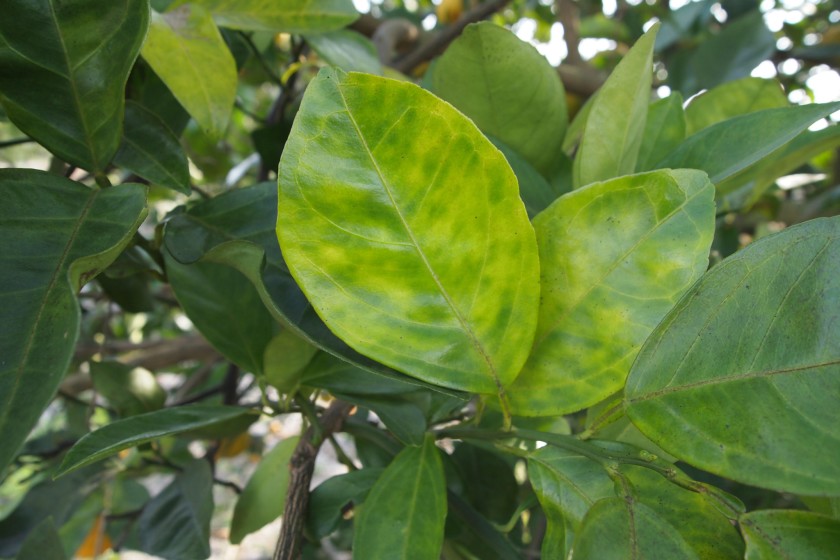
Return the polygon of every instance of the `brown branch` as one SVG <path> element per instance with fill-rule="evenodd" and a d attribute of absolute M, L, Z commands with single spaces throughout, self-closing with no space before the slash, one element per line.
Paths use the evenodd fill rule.
<path fill-rule="evenodd" d="M 462 15 L 457 21 L 442 30 L 429 40 L 421 44 L 413 51 L 395 63 L 393 67 L 404 74 L 408 74 L 416 67 L 442 52 L 463 30 L 469 24 L 483 20 L 506 6 L 511 0 L 489 0 L 476 6 Z"/>
<path fill-rule="evenodd" d="M 280 534 L 272 560 L 295 560 L 299 559 L 303 538 L 303 530 L 308 507 L 309 491 L 316 458 L 321 445 L 328 436 L 340 430 L 345 419 L 354 406 L 349 403 L 337 399 L 332 402 L 319 421 L 319 426 L 310 426 L 300 440 L 291 458 L 289 467 L 291 471 L 290 481 L 287 493 Z"/>

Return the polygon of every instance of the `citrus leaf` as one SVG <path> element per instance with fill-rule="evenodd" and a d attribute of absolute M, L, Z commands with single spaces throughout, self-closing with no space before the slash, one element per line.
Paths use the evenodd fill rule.
<path fill-rule="evenodd" d="M 790 510 L 764 510 L 748 513 L 740 518 L 740 525 L 747 545 L 746 560 L 786 560 L 799 558 L 813 560 L 831 560 L 835 558 L 840 547 L 840 521 L 822 515 L 804 511 Z"/>
<path fill-rule="evenodd" d="M 141 367 L 136 367 L 113 361 L 96 362 L 92 360 L 89 364 L 91 377 L 97 392 L 106 398 L 110 404 L 122 416 L 131 416 L 160 409 L 165 405 L 166 393 L 159 385 L 153 373 Z"/>
<path fill-rule="evenodd" d="M 688 138 L 656 165 L 657 168 L 685 167 L 707 171 L 712 181 L 716 184 L 766 157 L 792 140 L 816 121 L 840 109 L 840 102 L 768 109 L 735 117 L 708 127 Z"/>
<path fill-rule="evenodd" d="M 436 560 L 440 557 L 443 541 L 446 512 L 446 489 L 442 462 L 433 437 L 429 434 L 421 447 L 406 447 L 393 460 L 370 491 L 361 510 L 355 529 L 353 545 L 354 556 L 372 560 Z"/>
<path fill-rule="evenodd" d="M 239 496 L 234 508 L 230 531 L 230 542 L 238 545 L 245 537 L 281 516 L 285 506 L 285 499 L 290 477 L 290 459 L 300 438 L 292 437 L 283 440 L 263 456 L 243 491 Z"/>
<path fill-rule="evenodd" d="M 166 187 L 185 194 L 191 193 L 187 159 L 178 139 L 162 120 L 156 115 L 135 101 L 127 101 L 125 111 L 125 121 L 122 145 L 114 157 L 115 164 L 136 174 L 152 183 Z"/>
<path fill-rule="evenodd" d="M 285 329 L 270 340 L 264 351 L 264 374 L 267 383 L 275 387 L 282 393 L 292 393 L 297 390 L 303 373 L 307 365 L 319 350 L 289 329 Z"/>
<path fill-rule="evenodd" d="M 536 245 L 514 176 L 503 156 L 468 120 L 449 106 L 413 84 L 362 74 L 345 74 L 324 68 L 307 89 L 280 162 L 277 234 L 289 269 L 328 327 L 357 351 L 414 377 L 449 388 L 497 394 L 516 377 L 532 340 L 538 297 L 538 267 Z"/>
<path fill-rule="evenodd" d="M 67 557 L 60 537 L 52 517 L 48 517 L 30 532 L 14 560 L 65 560 Z"/>
<path fill-rule="evenodd" d="M 211 17 L 201 6 L 193 3 L 172 9 L 162 14 L 153 11 L 148 37 L 142 48 L 142 56 L 178 100 L 206 133 L 217 138 L 224 134 L 235 100 L 237 81 L 236 62 Z"/>
<path fill-rule="evenodd" d="M 685 135 L 689 136 L 709 126 L 731 118 L 765 109 L 785 107 L 789 105 L 788 101 L 781 86 L 778 81 L 751 77 L 747 77 L 720 85 L 693 98 L 685 111 L 685 117 L 687 126 Z"/>
<path fill-rule="evenodd" d="M 66 454 L 60 468 L 55 476 L 61 476 L 129 448 L 166 436 L 177 434 L 222 423 L 255 412 L 247 408 L 213 405 L 190 405 L 146 413 L 110 423 L 82 437 Z"/>
<path fill-rule="evenodd" d="M 0 259 L 0 310 L 3 325 L 14 325 L 0 335 L 0 428 L 0 472 L 8 465 L 56 391 L 68 368 L 79 331 L 80 313 L 75 294 L 86 283 L 109 265 L 129 242 L 146 214 L 146 189 L 138 184 L 99 190 L 41 171 L 0 169 L 0 187 L 4 200 L 0 208 L 0 239 L 6 239 Z"/>
<path fill-rule="evenodd" d="M 546 177 L 555 170 L 568 122 L 564 89 L 557 72 L 533 46 L 521 40 L 509 30 L 492 23 L 487 22 L 469 25 L 436 62 L 431 76 L 431 91 L 451 103 L 475 122 L 482 131 L 497 138 L 521 155 Z"/>
<path fill-rule="evenodd" d="M 8 0 L 3 3 L 3 16 L 0 23 L 0 101 L 8 116 L 20 129 L 67 162 L 97 173 L 105 170 L 118 148 L 122 131 L 124 92 L 129 72 L 138 54 L 149 25 L 149 9 L 147 0 L 83 0 L 70 3 L 57 0 Z"/>
<path fill-rule="evenodd" d="M 380 468 L 365 468 L 329 478 L 314 489 L 310 496 L 309 506 L 307 510 L 307 527 L 316 539 L 322 539 L 334 531 L 347 511 L 351 511 L 363 503 L 367 495 L 384 470 Z"/>
<path fill-rule="evenodd" d="M 351 0 L 178 0 L 174 5 L 179 5 L 188 3 L 201 6 L 211 13 L 218 24 L 227 28 L 236 29 L 293 33 L 301 34 L 333 31 L 344 27 L 358 18 L 358 14 Z"/>
<path fill-rule="evenodd" d="M 573 167 L 573 182 L 575 188 L 599 181 L 634 173 L 645 129 L 652 79 L 653 64 L 652 60 L 655 38 L 659 26 L 655 25 L 643 35 L 622 59 L 598 92 L 586 117 L 585 126 Z"/>
<path fill-rule="evenodd" d="M 372 41 L 358 32 L 348 29 L 341 29 L 327 33 L 313 33 L 304 35 L 306 42 L 324 61 L 345 71 L 355 71 L 379 75 L 383 75 L 383 69 L 378 57 L 376 47 Z"/>
<path fill-rule="evenodd" d="M 834 323 L 840 309 L 840 275 L 836 274 L 840 255 L 840 218 L 813 220 L 759 240 L 714 267 L 691 290 L 657 328 L 645 344 L 629 376 L 625 390 L 625 408 L 638 428 L 666 451 L 695 466 L 747 484 L 808 495 L 840 495 L 840 440 L 836 433 L 836 396 L 840 387 L 840 332 Z"/>
<path fill-rule="evenodd" d="M 679 92 L 673 92 L 670 96 L 650 104 L 636 167 L 637 172 L 653 169 L 653 165 L 667 155 L 683 141 L 686 135 L 686 122 L 683 107 L 683 99 Z"/>
<path fill-rule="evenodd" d="M 519 184 L 520 196 L 526 208 L 529 218 L 532 218 L 547 207 L 565 192 L 558 189 L 550 183 L 529 163 L 519 154 L 496 139 L 489 137 L 495 146 L 502 152 L 515 174 Z M 556 154 L 557 159 L 566 159 L 568 168 L 572 167 L 570 161 L 562 154 Z"/>
<path fill-rule="evenodd" d="M 639 349 L 657 324 L 705 270 L 714 229 L 714 188 L 703 173 L 693 170 L 661 170 L 594 184 L 565 195 L 535 218 L 542 273 L 541 306 L 536 338 L 526 365 L 508 392 L 513 413 L 525 416 L 546 416 L 581 410 L 620 390 Z"/>

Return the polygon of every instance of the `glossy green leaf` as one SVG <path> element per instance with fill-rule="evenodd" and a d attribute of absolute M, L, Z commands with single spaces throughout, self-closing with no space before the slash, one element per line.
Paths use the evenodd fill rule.
<path fill-rule="evenodd" d="M 283 393 L 290 393 L 296 390 L 299 385 L 303 372 L 318 350 L 317 348 L 298 336 L 289 329 L 284 329 L 269 342 L 265 349 L 264 358 L 264 373 L 266 381 Z"/>
<path fill-rule="evenodd" d="M 178 139 L 175 135 L 159 117 L 135 101 L 127 101 L 125 112 L 125 121 L 122 145 L 114 157 L 115 164 L 155 184 L 169 188 L 185 194 L 190 194 L 190 180 L 187 159 Z"/>
<path fill-rule="evenodd" d="M 437 560 L 440 556 L 443 541 L 446 512 L 446 490 L 442 462 L 433 437 L 429 435 L 421 447 L 407 447 L 396 456 L 370 491 L 361 510 L 355 529 L 353 547 L 354 557 L 372 560 Z"/>
<path fill-rule="evenodd" d="M 169 10 L 164 15 L 153 11 L 148 37 L 142 48 L 142 55 L 145 60 L 204 131 L 213 137 L 221 137 L 225 132 L 235 99 L 237 82 L 237 74 L 235 61 L 209 13 L 194 3 Z"/>
<path fill-rule="evenodd" d="M 352 511 L 364 501 L 367 495 L 384 470 L 380 468 L 365 468 L 329 478 L 314 489 L 310 495 L 309 506 L 307 512 L 307 527 L 316 539 L 321 539 L 327 536 L 336 529 L 346 512 Z"/>
<path fill-rule="evenodd" d="M 151 412 L 112 422 L 82 437 L 66 454 L 59 470 L 55 476 L 61 476 L 75 470 L 108 457 L 121 451 L 156 439 L 218 424 L 245 415 L 254 414 L 252 410 L 239 407 L 211 405 L 190 405 Z"/>
<path fill-rule="evenodd" d="M 276 330 L 273 318 L 262 303 L 260 296 L 251 283 L 238 271 L 227 266 L 210 262 L 201 262 L 188 265 L 181 264 L 165 253 L 168 280 L 183 310 L 203 336 L 224 356 L 244 369 L 254 373 L 263 374 L 264 353 Z"/>
<path fill-rule="evenodd" d="M 3 3 L 3 14 L 0 20 L 0 101 L 8 116 L 20 129 L 66 161 L 93 172 L 103 172 L 118 148 L 122 131 L 124 91 L 129 72 L 137 56 L 149 26 L 149 8 L 146 0 L 83 0 L 71 3 L 54 0 L 8 0 Z"/>
<path fill-rule="evenodd" d="M 541 306 L 536 338 L 527 363 L 508 392 L 514 414 L 526 416 L 545 416 L 577 411 L 594 404 L 620 390 L 642 343 L 674 304 L 705 271 L 714 227 L 714 188 L 702 172 L 691 170 L 661 170 L 597 183 L 564 196 L 535 218 L 541 265 Z"/>
<path fill-rule="evenodd" d="M 816 121 L 840 109 L 840 102 L 768 109 L 732 118 L 708 127 L 686 139 L 683 143 L 657 164 L 656 168 L 682 167 L 700 169 L 708 173 L 713 183 L 718 183 L 766 157 L 792 140 Z"/>
<path fill-rule="evenodd" d="M 820 560 L 833 560 L 840 550 L 840 520 L 809 512 L 793 510 L 764 510 L 749 513 L 741 517 L 740 524 L 747 545 L 746 560 L 786 560 L 797 559 Z"/>
<path fill-rule="evenodd" d="M 3 325 L 14 325 L 0 333 L 0 427 L 0 473 L 12 461 L 16 452 L 56 391 L 68 368 L 78 336 L 80 313 L 75 294 L 85 284 L 108 266 L 129 242 L 145 216 L 145 188 L 139 185 L 125 185 L 104 190 L 93 189 L 67 179 L 39 171 L 4 169 L 0 171 L 0 190 L 3 194 L 3 202 L 0 206 L 0 239 L 7 240 L 0 255 L 0 310 Z"/>
<path fill-rule="evenodd" d="M 30 532 L 23 545 L 14 560 L 64 560 L 67 558 L 58 532 L 52 517 L 49 517 Z"/>
<path fill-rule="evenodd" d="M 371 74 L 382 75 L 383 71 L 375 45 L 370 39 L 355 31 L 348 29 L 343 29 L 326 33 L 308 34 L 304 36 L 307 43 L 324 61 L 345 71 L 365 72 Z"/>
<path fill-rule="evenodd" d="M 544 175 L 549 175 L 556 167 L 568 121 L 564 89 L 555 68 L 531 45 L 521 40 L 509 30 L 492 23 L 487 22 L 469 25 L 436 62 L 431 79 L 431 88 L 434 93 L 452 104 L 474 121 L 482 131 L 495 137 L 520 154 Z"/>
<path fill-rule="evenodd" d="M 218 24 L 225 27 L 235 29 L 296 33 L 300 34 L 332 31 L 345 27 L 359 17 L 351 0 L 177 0 L 174 5 L 179 5 L 189 3 L 202 6 L 211 13 Z"/>
<path fill-rule="evenodd" d="M 486 140 L 471 122 L 448 105 L 413 84 L 361 74 L 343 74 L 325 68 L 308 87 L 281 160 L 279 176 L 278 237 L 289 269 L 329 328 L 359 352 L 417 378 L 446 387 L 484 393 L 498 393 L 516 377 L 532 340 L 539 291 L 536 243 L 513 174 L 501 153 Z"/>
<path fill-rule="evenodd" d="M 655 164 L 676 148 L 686 137 L 686 117 L 683 108 L 683 99 L 679 92 L 674 92 L 669 96 L 650 104 L 636 167 L 637 172 L 651 170 Z"/>
<path fill-rule="evenodd" d="M 688 293 L 650 336 L 632 369 L 625 390 L 626 411 L 639 429 L 669 453 L 695 466 L 747 484 L 808 495 L 840 495 L 840 440 L 836 434 L 836 396 L 840 386 L 837 373 L 840 361 L 840 342 L 835 320 L 840 310 L 840 275 L 836 272 L 840 256 L 840 218 L 810 221 L 757 241 L 713 268 Z"/>
<path fill-rule="evenodd" d="M 166 393 L 159 385 L 153 373 L 141 367 L 135 367 L 114 361 L 96 362 L 89 363 L 91 377 L 97 392 L 106 398 L 111 406 L 122 416 L 131 416 L 160 409 L 165 405 Z"/>
<path fill-rule="evenodd" d="M 650 507 L 629 498 L 616 498 L 599 500 L 588 512 L 576 537 L 573 551 L 572 560 L 625 560 L 629 558 L 636 558 L 648 560 L 702 560 L 689 546 L 677 530 L 666 522 Z"/>
<path fill-rule="evenodd" d="M 148 554 L 164 558 L 183 560 L 204 560 L 210 556 L 210 523 L 214 507 L 213 498 L 213 476 L 208 461 L 196 460 L 186 466 L 165 489 L 146 504 L 138 520 L 138 531 L 140 539 L 140 549 Z"/>
<path fill-rule="evenodd" d="M 788 106 L 788 101 L 781 86 L 778 81 L 751 77 L 747 77 L 720 85 L 693 98 L 685 111 L 685 115 L 687 126 L 686 132 L 689 136 L 709 126 L 731 118 L 761 110 Z"/>
<path fill-rule="evenodd" d="M 385 377 L 404 386 L 408 383 L 416 385 L 429 386 L 359 354 L 332 333 L 314 311 L 289 272 L 278 245 L 275 230 L 276 225 L 277 187 L 271 183 L 262 183 L 251 187 L 231 191 L 195 205 L 185 212 L 172 216 L 166 225 L 164 242 L 171 255 L 181 263 L 190 264 L 200 261 L 214 262 L 234 267 L 247 277 L 255 287 L 261 299 L 274 318 L 314 345 L 344 360 L 376 374 L 371 383 L 379 381 L 386 387 Z M 351 380 L 362 375 L 352 373 L 347 376 Z M 347 371 L 354 371 L 350 365 Z"/>
<path fill-rule="evenodd" d="M 282 515 L 290 476 L 290 467 L 289 462 L 298 442 L 299 437 L 291 437 L 283 440 L 263 456 L 243 491 L 239 496 L 234 508 L 230 531 L 230 542 L 238 545 L 246 536 L 278 518 Z"/>
<path fill-rule="evenodd" d="M 592 183 L 630 174 L 635 171 L 645 130 L 652 79 L 652 66 L 653 46 L 659 25 L 655 25 L 643 35 L 622 59 L 598 92 L 589 111 L 573 167 L 573 183 L 576 188 Z"/>

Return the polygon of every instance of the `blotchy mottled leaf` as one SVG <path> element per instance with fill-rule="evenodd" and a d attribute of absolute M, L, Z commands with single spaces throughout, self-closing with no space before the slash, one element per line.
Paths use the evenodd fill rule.
<path fill-rule="evenodd" d="M 683 108 L 683 99 L 679 92 L 673 92 L 670 96 L 650 104 L 636 167 L 637 172 L 652 170 L 654 165 L 672 151 L 686 138 L 686 117 Z"/>
<path fill-rule="evenodd" d="M 297 436 L 283 440 L 263 456 L 243 491 L 239 496 L 234 508 L 230 531 L 230 542 L 238 545 L 245 537 L 281 516 L 285 505 L 285 498 L 289 482 L 291 466 L 289 462 L 299 439 Z"/>
<path fill-rule="evenodd" d="M 573 181 L 575 188 L 633 173 L 635 169 L 645 129 L 652 79 L 652 59 L 654 42 L 659 25 L 655 25 L 642 36 L 623 58 L 597 93 L 587 116 L 581 142 L 574 162 Z"/>
<path fill-rule="evenodd" d="M 263 302 L 274 318 L 317 347 L 348 362 L 345 374 L 351 385 L 360 374 L 350 363 L 377 375 L 365 375 L 368 384 L 388 387 L 387 377 L 407 391 L 409 384 L 434 387 L 397 372 L 356 352 L 331 332 L 316 314 L 289 272 L 278 245 L 276 234 L 277 185 L 270 183 L 262 183 L 247 188 L 234 190 L 195 205 L 185 212 L 172 216 L 166 226 L 164 240 L 169 253 L 181 263 L 188 264 L 204 261 L 224 264 L 235 268 L 247 277 L 256 288 Z"/>
<path fill-rule="evenodd" d="M 372 560 L 436 560 L 440 557 L 443 541 L 446 512 L 446 489 L 442 462 L 433 437 L 429 435 L 421 447 L 406 447 L 393 460 L 370 491 L 362 508 L 356 524 L 353 545 L 354 557 Z"/>
<path fill-rule="evenodd" d="M 822 515 L 804 511 L 790 510 L 765 510 L 748 513 L 740 518 L 740 525 L 747 544 L 746 560 L 788 560 L 797 559 L 820 560 L 834 560 L 840 550 L 840 521 Z"/>
<path fill-rule="evenodd" d="M 840 103 L 825 103 L 763 110 L 733 118 L 710 126 L 691 136 L 655 166 L 659 168 L 678 167 L 700 169 L 708 173 L 712 181 L 716 184 L 766 157 L 792 140 L 816 121 L 840 109 Z"/>
<path fill-rule="evenodd" d="M 325 61 L 345 71 L 355 71 L 379 75 L 383 75 L 383 69 L 378 57 L 376 48 L 372 41 L 358 32 L 348 29 L 343 29 L 325 33 L 306 34 L 305 38 L 308 45 Z"/>
<path fill-rule="evenodd" d="M 68 368 L 78 335 L 80 316 L 76 293 L 86 283 L 109 265 L 129 242 L 146 213 L 145 203 L 146 189 L 139 185 L 125 185 L 105 190 L 95 189 L 39 170 L 0 170 L 0 190 L 3 194 L 3 202 L 0 206 L 0 238 L 4 241 L 0 257 L 0 324 L 5 325 L 0 334 L 0 437 L 0 472 L 12 461 L 16 452 L 56 391 Z"/>
<path fill-rule="evenodd" d="M 177 434 L 222 423 L 255 412 L 247 408 L 215 405 L 190 405 L 151 412 L 116 421 L 84 436 L 67 452 L 56 476 L 60 476 L 105 458 L 121 451 L 165 436 Z"/>
<path fill-rule="evenodd" d="M 190 4 L 199 5 L 208 10 L 219 25 L 234 29 L 297 33 L 301 34 L 333 31 L 344 27 L 357 19 L 358 15 L 351 0 L 178 0 L 174 5 Z"/>
<path fill-rule="evenodd" d="M 125 121 L 122 145 L 114 158 L 115 164 L 151 182 L 190 195 L 190 181 L 187 158 L 176 136 L 160 118 L 137 102 L 127 101 L 125 112 Z"/>
<path fill-rule="evenodd" d="M 434 64 L 430 87 L 434 93 L 454 105 L 475 122 L 482 131 L 497 138 L 521 155 L 546 177 L 556 169 L 568 121 L 564 88 L 556 71 L 534 47 L 522 41 L 508 29 L 488 22 L 469 25 Z"/>
<path fill-rule="evenodd" d="M 329 329 L 361 353 L 422 380 L 452 388 L 485 393 L 498 393 L 516 377 L 532 339 L 538 298 L 538 269 L 536 245 L 513 173 L 501 153 L 461 113 L 415 85 L 363 74 L 346 74 L 325 68 L 307 89 L 279 166 L 278 236 L 289 269 Z"/>
<path fill-rule="evenodd" d="M 693 98 L 685 111 L 685 116 L 687 124 L 686 135 L 691 135 L 709 126 L 731 118 L 761 110 L 788 106 L 788 101 L 781 86 L 778 81 L 751 77 L 747 77 L 720 85 Z"/>
<path fill-rule="evenodd" d="M 142 55 L 145 60 L 204 131 L 213 137 L 221 137 L 225 132 L 235 99 L 237 82 L 236 64 L 231 53 L 209 13 L 195 3 L 171 9 L 162 15 L 153 11 L 148 37 L 142 48 Z"/>
<path fill-rule="evenodd" d="M 123 118 L 124 91 L 129 72 L 137 56 L 149 26 L 149 9 L 147 0 L 80 0 L 73 2 L 54 0 L 4 0 L 0 20 L 0 101 L 8 116 L 20 129 L 66 161 L 93 172 L 103 172 L 119 147 Z"/>
<path fill-rule="evenodd" d="M 837 396 L 840 389 L 840 330 L 836 327 L 840 310 L 840 241 L 840 218 L 814 220 L 761 239 L 716 266 L 699 281 L 649 337 L 630 374 L 625 390 L 626 411 L 639 429 L 669 453 L 693 465 L 748 484 L 809 495 L 840 495 L 840 437 L 837 432 Z"/>
<path fill-rule="evenodd" d="M 210 523 L 214 507 L 213 498 L 213 476 L 208 461 L 197 460 L 186 466 L 165 489 L 146 504 L 138 520 L 138 531 L 140 538 L 140 549 L 144 552 L 158 557 L 182 560 L 204 560 L 210 556 Z"/>
<path fill-rule="evenodd" d="M 705 271 L 714 227 L 714 188 L 702 172 L 691 170 L 662 170 L 600 182 L 565 195 L 535 218 L 541 265 L 541 304 L 536 338 L 527 363 L 508 392 L 514 414 L 526 416 L 548 416 L 580 410 L 598 402 L 621 389 L 637 353 L 648 335 L 676 302 Z"/>

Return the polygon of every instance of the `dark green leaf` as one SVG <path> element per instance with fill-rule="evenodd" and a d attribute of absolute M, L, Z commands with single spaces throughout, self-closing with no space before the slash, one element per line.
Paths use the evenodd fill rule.
<path fill-rule="evenodd" d="M 561 195 L 565 192 L 555 188 L 553 184 L 548 182 L 536 169 L 521 156 L 510 148 L 506 146 L 500 141 L 490 138 L 496 147 L 502 152 L 518 179 L 520 196 L 524 204 L 529 217 L 532 218 L 547 207 Z M 565 158 L 565 154 L 559 153 L 554 155 L 559 159 Z M 566 164 L 566 169 L 571 169 L 571 161 Z"/>
<path fill-rule="evenodd" d="M 840 548 L 840 521 L 811 512 L 791 510 L 763 510 L 749 513 L 741 517 L 740 523 L 747 545 L 746 560 L 789 560 L 793 559 L 826 560 L 835 559 Z"/>
<path fill-rule="evenodd" d="M 427 427 L 426 419 L 422 411 L 417 405 L 394 396 L 379 397 L 373 396 L 342 395 L 338 392 L 337 396 L 373 411 L 398 440 L 408 445 L 422 445 Z"/>
<path fill-rule="evenodd" d="M 663 449 L 697 467 L 749 484 L 809 495 L 840 495 L 840 441 L 836 435 L 836 398 L 840 385 L 837 375 L 840 351 L 836 318 L 840 312 L 840 275 L 836 271 L 840 256 L 840 218 L 813 220 L 759 240 L 714 267 L 688 293 L 650 336 L 632 369 L 625 388 L 626 410 L 636 426 Z"/>
<path fill-rule="evenodd" d="M 459 444 L 454 453 L 450 456 L 455 466 L 463 485 L 463 495 L 483 517 L 500 525 L 506 524 L 516 510 L 519 489 L 513 471 L 513 465 L 503 459 L 497 454 L 466 443 Z"/>
<path fill-rule="evenodd" d="M 309 84 L 280 164 L 278 218 L 278 239 L 291 272 L 329 328 L 359 352 L 420 379 L 446 387 L 485 393 L 499 393 L 518 373 L 532 339 L 539 293 L 536 243 L 512 172 L 501 154 L 464 115 L 415 85 L 358 73 L 344 74 L 326 68 Z"/>
<path fill-rule="evenodd" d="M 440 556 L 442 546 L 446 511 L 446 490 L 442 462 L 433 436 L 428 435 L 422 447 L 407 447 L 397 455 L 370 491 L 361 510 L 355 530 L 353 545 L 354 556 L 368 560 L 437 560 Z"/>
<path fill-rule="evenodd" d="M 447 491 L 447 496 L 449 511 L 447 518 L 447 541 L 449 541 L 450 526 L 454 525 L 462 530 L 456 536 L 458 542 L 463 544 L 474 556 L 483 560 L 518 560 L 522 558 L 522 552 L 518 550 L 503 533 L 480 513 L 468 502 L 452 491 Z"/>
<path fill-rule="evenodd" d="M 67 558 L 59 535 L 52 517 L 49 517 L 33 529 L 30 533 L 17 555 L 15 560 L 63 560 Z"/>
<path fill-rule="evenodd" d="M 313 490 L 310 496 L 309 507 L 307 511 L 307 526 L 309 530 L 316 539 L 324 538 L 334 531 L 346 513 L 363 503 L 368 493 L 385 469 L 379 468 L 367 468 L 336 476 L 326 480 Z"/>
<path fill-rule="evenodd" d="M 159 117 L 135 101 L 126 102 L 123 142 L 114 159 L 114 163 L 151 182 L 190 195 L 190 180 L 186 156 L 177 138 Z"/>
<path fill-rule="evenodd" d="M 190 464 L 159 494 L 146 504 L 138 521 L 138 528 L 141 550 L 152 555 L 174 560 L 204 560 L 210 556 L 210 523 L 214 507 L 212 490 L 213 486 L 213 476 L 208 461 L 197 460 Z"/>
<path fill-rule="evenodd" d="M 336 358 L 325 352 L 316 355 L 303 372 L 301 381 L 302 385 L 323 389 L 336 393 L 359 395 L 391 395 L 402 394 L 416 389 L 417 385 L 411 382 L 410 378 L 402 377 L 385 377 L 360 368 L 345 360 Z"/>
<path fill-rule="evenodd" d="M 434 93 L 454 105 L 475 122 L 482 131 L 495 137 L 520 154 L 544 175 L 550 175 L 556 167 L 568 120 L 563 86 L 556 71 L 534 47 L 521 40 L 509 30 L 489 22 L 470 25 L 447 49 L 434 66 L 431 88 Z M 439 153 L 441 159 L 447 154 Z"/>
<path fill-rule="evenodd" d="M 156 411 L 113 422 L 84 436 L 68 451 L 56 476 L 57 477 L 103 459 L 118 452 L 159 438 L 205 427 L 220 423 L 245 415 L 254 413 L 249 409 L 230 406 L 200 405 L 192 405 Z"/>
<path fill-rule="evenodd" d="M 80 314 L 75 294 L 81 287 L 111 263 L 128 243 L 146 214 L 144 186 L 126 185 L 105 190 L 94 189 L 38 170 L 0 170 L 0 189 L 4 199 L 0 209 L 0 239 L 7 240 L 0 255 L 0 310 L 3 325 L 13 325 L 0 335 L 0 414 L 0 473 L 12 460 L 16 452 L 54 394 L 69 365 L 78 334 Z"/>
<path fill-rule="evenodd" d="M 649 106 L 643 137 L 636 166 L 636 171 L 645 171 L 653 169 L 653 165 L 662 159 L 682 142 L 686 135 L 686 118 L 683 108 L 683 99 L 679 92 L 673 92 L 670 96 L 653 103 Z"/>
<path fill-rule="evenodd" d="M 124 91 L 129 72 L 138 54 L 149 24 L 149 9 L 147 0 L 82 0 L 74 2 L 55 0 L 7 0 L 3 5 L 3 14 L 0 20 L 0 101 L 9 117 L 20 129 L 66 161 L 93 172 L 103 172 L 118 149 L 122 130 Z"/>

